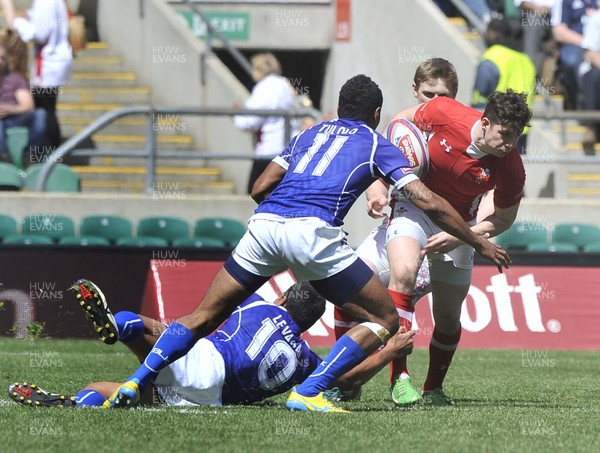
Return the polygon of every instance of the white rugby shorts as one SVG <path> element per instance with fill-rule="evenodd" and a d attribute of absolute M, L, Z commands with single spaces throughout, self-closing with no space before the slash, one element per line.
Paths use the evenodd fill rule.
<path fill-rule="evenodd" d="M 429 237 L 443 230 L 434 224 L 424 212 L 408 201 L 402 200 L 395 203 L 392 222 L 385 218 L 382 224 L 372 230 L 367 238 L 357 247 L 357 252 L 360 257 L 372 263 L 384 284 L 389 283 L 389 264 L 387 256 L 386 243 L 397 237 L 411 237 L 418 241 L 423 248 L 427 243 Z M 473 267 L 474 249 L 466 243 L 445 254 L 431 254 L 427 256 L 431 260 L 439 260 L 452 263 L 453 267 L 470 271 Z M 432 272 L 431 276 L 432 280 L 437 280 Z M 475 221 L 469 222 L 472 226 Z"/>
<path fill-rule="evenodd" d="M 270 214 L 256 214 L 248 221 L 248 232 L 236 247 L 232 255 L 234 260 L 243 268 L 254 275 L 271 276 L 290 268 L 298 281 L 321 280 L 336 274 L 347 268 L 359 258 L 356 253 L 346 242 L 346 234 L 341 227 L 332 226 L 323 220 L 314 217 L 288 218 Z"/>
<path fill-rule="evenodd" d="M 186 406 L 205 405 L 222 406 L 222 390 L 225 378 L 225 366 L 223 358 L 211 341 L 204 338 L 199 340 L 187 354 L 161 370 L 153 381 L 154 386 L 163 402 L 168 405 L 175 406 Z"/>

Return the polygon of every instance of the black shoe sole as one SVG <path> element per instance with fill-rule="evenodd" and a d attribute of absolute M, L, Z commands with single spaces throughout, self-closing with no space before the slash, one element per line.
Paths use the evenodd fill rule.
<path fill-rule="evenodd" d="M 79 304 L 86 313 L 89 320 L 94 324 L 94 328 L 101 341 L 109 345 L 117 342 L 118 338 L 118 332 L 114 318 L 107 304 L 101 291 L 95 284 L 88 280 L 80 279 L 71 286 L 69 290 L 75 292 Z"/>
<path fill-rule="evenodd" d="M 39 388 L 36 384 L 32 384 L 15 382 L 15 383 L 8 386 L 8 393 L 10 398 L 17 403 L 32 407 L 71 407 L 76 405 L 75 398 L 73 397 L 69 397 L 63 394 L 55 394 L 49 393 Z"/>

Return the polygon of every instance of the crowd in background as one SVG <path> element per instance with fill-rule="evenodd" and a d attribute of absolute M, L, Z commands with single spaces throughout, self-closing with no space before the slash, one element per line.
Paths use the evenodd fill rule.
<path fill-rule="evenodd" d="M 502 19 L 507 22 L 509 36 L 505 36 L 503 45 L 527 55 L 534 64 L 536 76 L 536 91 L 540 94 L 563 94 L 565 110 L 600 110 L 600 14 L 597 0 L 463 0 L 465 5 L 489 28 L 490 24 L 494 27 L 494 20 Z M 591 122 L 585 122 L 586 130 L 582 143 L 585 154 L 595 155 L 594 146 L 600 139 L 600 124 Z M 452 0 L 436 0 L 434 1 L 447 16 L 461 16 Z"/>

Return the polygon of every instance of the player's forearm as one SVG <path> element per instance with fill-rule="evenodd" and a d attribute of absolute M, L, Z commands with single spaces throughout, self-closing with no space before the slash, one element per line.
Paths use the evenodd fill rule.
<path fill-rule="evenodd" d="M 391 349 L 385 348 L 380 351 L 371 355 L 357 366 L 337 379 L 334 385 L 344 390 L 348 390 L 365 384 L 394 359 L 398 357 Z"/>
<path fill-rule="evenodd" d="M 500 234 L 510 228 L 512 222 L 508 222 L 494 215 L 491 215 L 472 227 L 472 231 L 481 236 L 489 233 L 489 237 L 494 237 Z"/>
<path fill-rule="evenodd" d="M 385 183 L 381 178 L 370 185 L 365 192 L 367 200 L 370 200 L 376 197 L 381 197 L 388 198 L 389 184 Z"/>

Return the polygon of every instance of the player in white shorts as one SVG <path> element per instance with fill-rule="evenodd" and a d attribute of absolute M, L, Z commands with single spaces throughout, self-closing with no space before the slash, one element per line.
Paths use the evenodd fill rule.
<path fill-rule="evenodd" d="M 247 299 L 214 334 L 198 341 L 186 355 L 162 369 L 152 381 L 154 392 L 147 392 L 144 402 L 162 403 L 170 406 L 223 405 L 249 404 L 286 391 L 307 377 L 321 361 L 299 336 L 323 314 L 326 302 L 307 282 L 292 285 L 275 303 L 266 302 L 256 294 Z M 157 321 L 131 312 L 119 312 L 113 317 L 101 290 L 92 281 L 81 279 L 71 288 L 102 341 L 109 344 L 121 340 L 142 362 L 166 326 Z M 13 384 L 9 387 L 9 395 L 15 402 L 30 406 L 101 406 L 120 384 L 109 382 L 94 382 L 73 397 L 45 392 L 35 385 L 25 382 Z M 411 352 L 413 332 L 396 334 L 376 357 L 370 357 L 357 367 L 338 379 L 337 384 L 345 387 L 360 386 L 385 366 L 390 359 Z"/>

